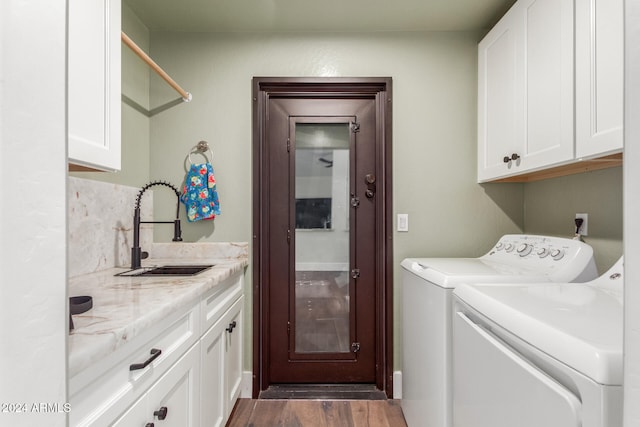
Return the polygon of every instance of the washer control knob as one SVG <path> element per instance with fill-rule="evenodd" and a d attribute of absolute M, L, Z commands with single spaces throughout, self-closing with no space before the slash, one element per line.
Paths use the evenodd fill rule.
<path fill-rule="evenodd" d="M 498 242 L 495 248 L 499 251 L 503 249 L 505 245 L 501 242 Z"/>
<path fill-rule="evenodd" d="M 514 245 L 510 243 L 507 243 L 505 247 L 505 251 L 508 252 L 512 252 L 514 249 Z"/>
<path fill-rule="evenodd" d="M 521 257 L 523 257 L 531 253 L 533 246 L 525 243 L 523 243 L 518 247 L 517 251 Z"/>
<path fill-rule="evenodd" d="M 548 256 L 550 252 L 550 249 L 548 248 L 541 248 L 537 253 L 537 254 L 540 258 L 544 258 Z"/>
<path fill-rule="evenodd" d="M 560 249 L 554 249 L 552 250 L 551 250 L 550 254 L 553 259 L 557 261 L 563 258 L 565 253 L 564 250 Z"/>

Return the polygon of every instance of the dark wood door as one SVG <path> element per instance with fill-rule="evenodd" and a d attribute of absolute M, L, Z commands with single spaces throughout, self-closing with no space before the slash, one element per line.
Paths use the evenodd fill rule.
<path fill-rule="evenodd" d="M 387 320 L 387 263 L 390 252 L 387 248 L 387 202 L 383 190 L 389 181 L 385 178 L 384 143 L 380 114 L 380 93 L 337 94 L 321 92 L 303 96 L 286 92 L 271 93 L 263 99 L 265 120 L 261 125 L 260 167 L 253 170 L 259 174 L 260 212 L 258 216 L 260 229 L 257 289 L 259 313 L 253 313 L 258 324 L 261 390 L 274 383 L 375 383 L 386 389 L 384 376 L 387 348 L 381 344 L 386 341 L 384 325 Z"/>

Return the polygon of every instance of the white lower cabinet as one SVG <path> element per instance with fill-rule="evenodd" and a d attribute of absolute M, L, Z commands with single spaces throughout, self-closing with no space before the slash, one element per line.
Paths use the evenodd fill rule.
<path fill-rule="evenodd" d="M 202 385 L 201 426 L 206 427 L 220 427 L 225 425 L 226 421 L 232 410 L 240 390 L 243 334 L 242 330 L 243 296 L 234 303 L 234 304 L 204 335 L 201 341 Z"/>
<path fill-rule="evenodd" d="M 238 272 L 208 292 L 190 306 L 175 312 L 116 351 L 70 378 L 69 383 L 71 410 L 69 426 L 94 427 L 110 426 L 123 427 L 179 427 L 224 426 L 240 393 L 243 356 L 243 276 Z"/>
<path fill-rule="evenodd" d="M 240 397 L 242 374 L 244 332 L 243 315 L 243 298 L 241 298 L 230 311 L 229 316 L 228 327 L 233 325 L 232 333 L 228 333 L 226 340 L 226 345 L 225 362 L 226 360 L 225 375 L 226 381 L 224 390 L 226 394 L 226 418 L 228 418 L 232 411 L 236 401 Z"/>
<path fill-rule="evenodd" d="M 200 400 L 199 395 L 200 376 L 199 369 L 200 346 L 198 342 L 161 378 L 120 418 L 112 425 L 116 427 L 142 426 L 147 427 L 194 427 L 199 425 L 198 421 Z"/>

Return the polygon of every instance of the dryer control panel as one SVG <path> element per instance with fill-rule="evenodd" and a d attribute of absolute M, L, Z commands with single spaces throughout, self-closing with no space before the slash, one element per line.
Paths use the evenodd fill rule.
<path fill-rule="evenodd" d="M 487 254 L 479 258 L 489 261 L 509 265 L 535 269 L 541 273 L 553 276 L 553 281 L 563 281 L 562 278 L 573 279 L 566 282 L 573 281 L 584 271 L 583 277 L 580 281 L 590 280 L 597 276 L 597 272 L 593 255 L 593 249 L 585 243 L 578 240 L 549 236 L 527 235 L 504 235 Z"/>

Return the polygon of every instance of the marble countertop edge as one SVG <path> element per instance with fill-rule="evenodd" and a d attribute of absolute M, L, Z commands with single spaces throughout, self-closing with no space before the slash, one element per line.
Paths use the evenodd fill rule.
<path fill-rule="evenodd" d="M 68 336 L 68 374 L 70 379 L 87 367 L 114 352 L 143 333 L 158 322 L 173 313 L 194 303 L 209 291 L 233 275 L 244 270 L 248 263 L 248 259 L 246 255 L 220 259 L 197 257 L 156 258 L 143 261 L 143 266 L 175 264 L 214 264 L 212 268 L 194 276 L 182 277 L 135 277 L 115 276 L 128 269 L 118 267 L 75 277 L 69 279 L 69 296 L 88 295 L 93 296 L 93 308 L 85 313 L 72 316 L 75 328 Z"/>

